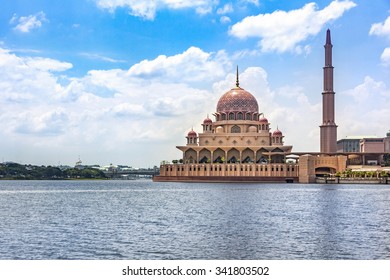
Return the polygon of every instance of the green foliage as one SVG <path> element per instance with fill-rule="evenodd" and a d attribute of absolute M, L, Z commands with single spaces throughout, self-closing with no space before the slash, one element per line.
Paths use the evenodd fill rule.
<path fill-rule="evenodd" d="M 79 169 L 75 168 L 71 168 L 63 170 L 57 167 L 47 166 L 43 166 L 23 165 L 15 163 L 8 163 L 4 164 L 0 164 L 0 179 L 31 180 L 48 180 L 71 179 L 105 179 L 106 177 L 104 173 L 98 169 L 90 168 Z"/>
<path fill-rule="evenodd" d="M 387 177 L 390 175 L 385 171 L 353 171 L 350 169 L 348 169 L 341 173 L 339 172 L 337 172 L 335 176 L 337 177 L 348 178 L 374 178 Z"/>
<path fill-rule="evenodd" d="M 384 154 L 383 158 L 384 160 L 384 165 L 386 166 L 390 166 L 390 153 L 386 153 L 388 154 Z"/>

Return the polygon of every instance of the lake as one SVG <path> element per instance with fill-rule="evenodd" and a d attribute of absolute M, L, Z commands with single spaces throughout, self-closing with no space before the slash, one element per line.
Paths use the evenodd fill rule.
<path fill-rule="evenodd" d="M 100 259 L 104 260 L 175 259 L 191 260 L 202 259 L 275 259 L 279 260 L 320 259 L 390 259 L 390 185 L 254 184 L 226 183 L 154 183 L 150 180 L 108 181 L 77 181 L 0 181 L 0 259 Z"/>

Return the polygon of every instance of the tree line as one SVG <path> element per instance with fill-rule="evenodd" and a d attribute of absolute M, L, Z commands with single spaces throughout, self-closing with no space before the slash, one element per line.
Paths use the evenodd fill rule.
<path fill-rule="evenodd" d="M 19 180 L 53 180 L 76 179 L 107 179 L 106 175 L 102 171 L 95 168 L 73 168 L 61 169 L 58 167 L 50 166 L 46 166 L 24 165 L 16 163 L 6 163 L 4 164 L 0 164 L 0 179 Z"/>

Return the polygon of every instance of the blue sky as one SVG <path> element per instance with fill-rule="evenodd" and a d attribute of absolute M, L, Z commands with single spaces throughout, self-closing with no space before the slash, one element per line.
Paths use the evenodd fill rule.
<path fill-rule="evenodd" d="M 349 135 L 371 135 L 384 136 L 390 127 L 390 1 L 339 0 L 303 1 L 249 0 L 229 1 L 207 0 L 164 0 L 148 1 L 126 0 L 2 0 L 0 13 L 0 160 L 46 165 L 73 164 L 80 156 L 84 163 L 105 165 L 111 163 L 145 167 L 157 165 L 162 161 L 181 158 L 180 152 L 174 146 L 185 144 L 185 136 L 192 127 L 200 133 L 203 119 L 214 112 L 220 96 L 234 86 L 235 65 L 239 65 L 241 86 L 252 93 L 258 100 L 260 109 L 270 121 L 273 131 L 278 126 L 285 136 L 285 143 L 293 146 L 295 151 L 318 151 L 321 116 L 322 70 L 324 62 L 324 48 L 326 29 L 331 29 L 333 48 L 333 64 L 335 68 L 336 116 L 339 139 Z"/>

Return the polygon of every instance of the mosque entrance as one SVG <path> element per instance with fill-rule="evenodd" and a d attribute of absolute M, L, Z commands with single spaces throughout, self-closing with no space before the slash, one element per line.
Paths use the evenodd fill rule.
<path fill-rule="evenodd" d="M 327 167 L 319 167 L 315 169 L 315 173 L 316 177 L 322 177 L 327 176 L 327 175 L 336 173 L 336 169 L 335 168 Z"/>

